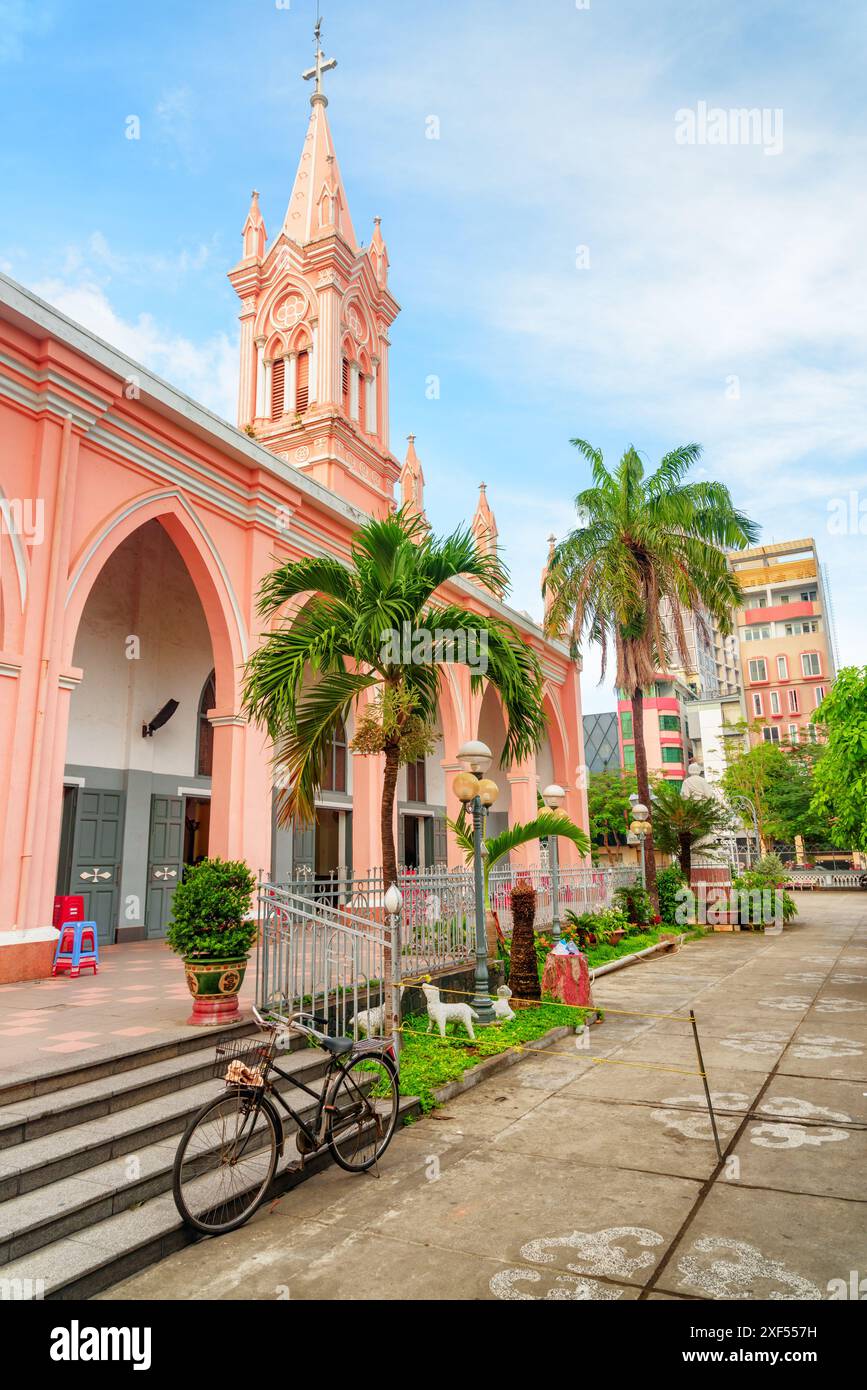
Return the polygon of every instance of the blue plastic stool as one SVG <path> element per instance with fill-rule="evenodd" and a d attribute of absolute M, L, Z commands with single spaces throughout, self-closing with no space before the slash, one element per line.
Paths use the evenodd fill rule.
<path fill-rule="evenodd" d="M 95 921 L 71 921 L 63 923 L 60 929 L 52 970 L 52 976 L 56 976 L 60 971 L 68 972 L 71 978 L 78 978 L 81 968 L 91 967 L 96 975 L 98 972 L 99 953 L 98 948 L 98 927 Z"/>

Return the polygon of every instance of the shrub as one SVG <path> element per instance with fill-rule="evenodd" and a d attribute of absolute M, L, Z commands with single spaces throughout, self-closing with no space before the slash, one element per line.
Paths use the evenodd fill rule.
<path fill-rule="evenodd" d="M 175 891 L 172 904 L 172 920 L 167 933 L 167 940 L 172 950 L 184 958 L 223 959 L 247 956 L 256 937 L 256 922 L 250 919 L 252 898 L 256 885 L 256 878 L 243 861 L 224 861 L 215 857 L 186 869 L 184 878 Z"/>
<path fill-rule="evenodd" d="M 654 917 L 650 895 L 637 877 L 633 884 L 618 888 L 614 895 L 616 905 L 625 912 L 629 923 L 627 929 L 630 933 L 654 924 Z"/>
<path fill-rule="evenodd" d="M 780 888 L 781 881 L 771 877 L 769 869 L 765 866 L 768 860 L 775 860 L 777 856 L 766 856 L 755 868 L 746 872 L 733 880 L 732 889 L 738 896 L 738 916 L 741 924 L 766 925 L 769 915 L 772 919 L 779 903 L 784 924 L 792 919 L 799 913 L 794 898 Z M 765 894 L 771 895 L 769 905 L 766 901 Z M 770 913 L 766 910 L 768 906 L 772 909 Z"/>
<path fill-rule="evenodd" d="M 678 910 L 684 901 L 678 897 L 686 884 L 685 876 L 677 863 L 658 871 L 657 884 L 659 899 L 659 913 L 663 922 L 669 924 L 676 924 L 678 920 Z"/>

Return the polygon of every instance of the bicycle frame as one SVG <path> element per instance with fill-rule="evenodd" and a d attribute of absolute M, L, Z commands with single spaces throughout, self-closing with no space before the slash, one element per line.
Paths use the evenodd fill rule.
<path fill-rule="evenodd" d="M 263 1088 L 239 1088 L 258 1100 L 257 1110 L 265 1098 L 276 1100 L 283 1112 L 292 1119 L 314 1151 L 324 1147 L 329 1109 L 329 1100 L 341 1077 L 350 1075 L 338 1057 L 331 1056 L 320 1091 L 315 1091 L 294 1076 L 285 1072 L 277 1065 L 272 1051 Z M 271 1077 L 272 1072 L 317 1102 L 315 1114 L 311 1127 L 272 1084 Z M 286 1019 L 278 1015 L 281 1026 L 294 1031 L 320 1041 L 324 1035 L 303 1020 L 309 1018 L 319 1021 L 315 1016 L 299 1012 Z M 382 1048 L 361 1044 L 345 1055 L 350 1064 L 367 1050 L 372 1054 L 391 1051 L 384 1040 Z M 272 1113 L 280 1128 L 280 1152 L 282 1153 L 286 1137 L 283 1117 L 272 1104 Z M 275 1048 L 277 1027 L 272 1019 L 266 1019 L 255 1006 L 252 1011 L 257 1023 L 275 1030 Z"/>
<path fill-rule="evenodd" d="M 340 1072 L 344 1070 L 333 1058 L 329 1063 L 324 1079 L 322 1088 L 319 1092 L 284 1071 L 272 1060 L 269 1075 L 264 1088 L 270 1098 L 277 1101 L 282 1110 L 293 1120 L 313 1148 L 319 1148 L 323 1146 L 327 1116 L 327 1100 L 333 1088 L 335 1072 Z M 312 1127 L 299 1115 L 282 1095 L 271 1083 L 271 1072 L 317 1101 L 315 1116 Z M 284 1118 L 275 1111 L 280 1124 L 281 1134 L 281 1147 L 285 1139 Z"/>

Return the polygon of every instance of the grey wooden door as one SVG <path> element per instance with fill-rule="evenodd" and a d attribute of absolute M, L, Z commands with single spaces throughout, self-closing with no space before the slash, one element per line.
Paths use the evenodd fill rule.
<path fill-rule="evenodd" d="M 85 920 L 97 921 L 100 944 L 113 943 L 118 920 L 125 800 L 125 793 L 81 788 L 78 793 L 69 892 L 84 896 Z"/>
<path fill-rule="evenodd" d="M 165 935 L 171 916 L 171 904 L 175 888 L 181 880 L 183 867 L 184 823 L 184 797 L 153 794 L 151 802 L 146 903 L 146 932 L 148 937 L 161 937 Z"/>
<path fill-rule="evenodd" d="M 292 879 L 309 875 L 312 879 L 315 859 L 315 822 L 308 825 L 294 825 L 293 830 L 292 873 Z"/>

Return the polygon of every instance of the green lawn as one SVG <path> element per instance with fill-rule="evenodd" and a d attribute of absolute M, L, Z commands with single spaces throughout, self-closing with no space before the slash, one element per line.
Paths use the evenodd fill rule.
<path fill-rule="evenodd" d="M 585 953 L 591 970 L 610 961 L 642 950 L 659 942 L 664 935 L 684 935 L 688 941 L 704 935 L 703 928 L 662 926 L 647 929 L 639 933 L 629 934 L 615 945 L 603 944 L 589 947 Z"/>
<path fill-rule="evenodd" d="M 471 1042 L 463 1028 L 455 1024 L 448 1025 L 445 1039 L 441 1039 L 437 1029 L 427 1035 L 428 1018 L 426 1014 L 409 1015 L 403 1021 L 401 1040 L 400 1071 L 401 1094 L 418 1097 L 425 1112 L 437 1104 L 433 1093 L 436 1089 L 460 1077 L 462 1073 L 486 1058 L 507 1051 L 519 1043 L 529 1043 L 556 1027 L 565 1025 L 576 1028 L 582 1023 L 588 1010 L 544 1002 L 540 1006 L 517 1010 L 515 1020 L 476 1029 L 476 1042 Z M 560 1046 L 569 1046 L 566 1039 Z"/>

